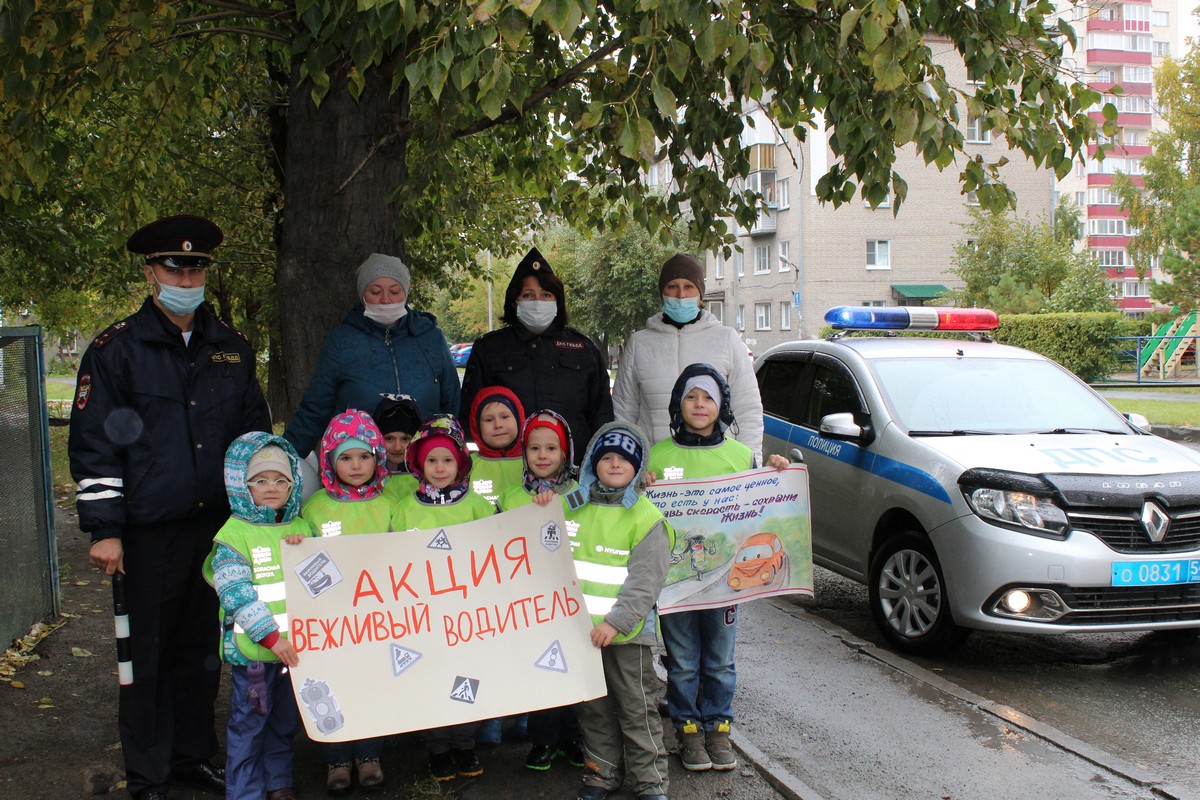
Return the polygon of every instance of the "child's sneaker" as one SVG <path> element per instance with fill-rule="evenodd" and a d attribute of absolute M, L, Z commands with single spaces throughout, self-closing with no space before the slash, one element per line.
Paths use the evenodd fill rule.
<path fill-rule="evenodd" d="M 680 748 L 679 752 L 682 764 L 688 771 L 704 771 L 712 768 L 713 764 L 705 747 L 705 734 L 694 721 L 689 720 L 677 729 Z"/>
<path fill-rule="evenodd" d="M 327 776 L 327 791 L 334 796 L 347 793 L 352 785 L 351 761 L 328 763 Z"/>
<path fill-rule="evenodd" d="M 434 780 L 440 782 L 449 781 L 455 779 L 458 775 L 455 759 L 451 752 L 447 751 L 440 753 L 430 753 L 429 762 L 429 771 Z"/>
<path fill-rule="evenodd" d="M 378 789 L 384 784 L 384 777 L 379 758 L 366 758 L 355 760 L 359 788 L 365 792 L 373 791 Z"/>
<path fill-rule="evenodd" d="M 525 761 L 524 766 L 529 769 L 539 771 L 548 771 L 552 764 L 553 760 L 559 753 L 558 749 L 550 745 L 538 745 L 534 744 L 531 748 Z"/>
<path fill-rule="evenodd" d="M 707 731 L 706 736 L 705 747 L 713 770 L 721 771 L 734 770 L 737 766 L 737 759 L 730 742 L 730 734 L 731 726 L 729 720 L 718 723 L 714 728 Z"/>
<path fill-rule="evenodd" d="M 473 749 L 452 750 L 453 759 L 455 766 L 456 773 L 458 777 L 475 777 L 483 774 L 484 770 L 482 763 Z"/>
<path fill-rule="evenodd" d="M 581 745 L 575 741 L 571 741 L 560 744 L 560 749 L 566 757 L 569 763 L 574 767 L 581 768 L 585 766 L 585 757 Z"/>

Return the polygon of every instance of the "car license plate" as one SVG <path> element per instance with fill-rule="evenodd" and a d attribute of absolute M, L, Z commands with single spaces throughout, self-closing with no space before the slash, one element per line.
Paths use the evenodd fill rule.
<path fill-rule="evenodd" d="M 1140 586 L 1167 585 L 1200 582 L 1200 559 L 1184 559 L 1178 560 L 1144 562 L 1113 562 L 1112 567 L 1112 586 Z"/>

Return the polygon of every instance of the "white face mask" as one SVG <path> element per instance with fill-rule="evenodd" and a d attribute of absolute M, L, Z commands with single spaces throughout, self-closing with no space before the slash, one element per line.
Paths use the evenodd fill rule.
<path fill-rule="evenodd" d="M 364 316 L 386 327 L 392 326 L 407 313 L 406 303 L 364 304 Z"/>
<path fill-rule="evenodd" d="M 540 301 L 531 300 L 518 302 L 516 306 L 516 317 L 531 332 L 539 334 L 544 332 L 554 321 L 558 312 L 557 301 Z"/>

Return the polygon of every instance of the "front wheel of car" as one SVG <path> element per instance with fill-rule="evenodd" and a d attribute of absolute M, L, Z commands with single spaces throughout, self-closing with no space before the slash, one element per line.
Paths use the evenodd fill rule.
<path fill-rule="evenodd" d="M 910 532 L 895 534 L 885 541 L 871 561 L 868 586 L 873 617 L 886 639 L 899 650 L 918 655 L 934 655 L 948 651 L 961 643 L 969 632 L 954 623 L 949 606 L 944 578 L 935 550 L 927 538 Z"/>

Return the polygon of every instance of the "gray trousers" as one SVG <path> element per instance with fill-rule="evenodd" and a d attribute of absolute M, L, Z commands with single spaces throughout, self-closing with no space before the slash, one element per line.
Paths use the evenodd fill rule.
<path fill-rule="evenodd" d="M 668 761 L 663 739 L 662 721 L 657 708 L 657 695 L 661 684 L 653 668 L 653 651 L 649 645 L 622 644 L 602 648 L 602 661 L 607 687 L 607 696 L 580 704 L 578 716 L 586 759 L 583 783 L 613 791 L 622 785 L 622 759 L 635 795 L 668 793 Z"/>

